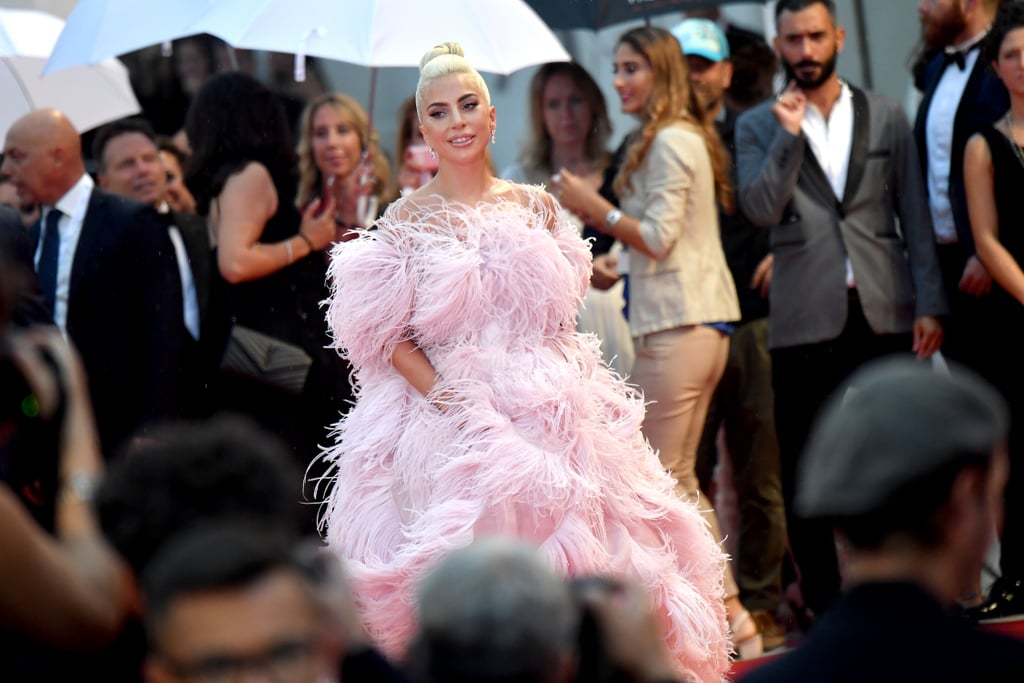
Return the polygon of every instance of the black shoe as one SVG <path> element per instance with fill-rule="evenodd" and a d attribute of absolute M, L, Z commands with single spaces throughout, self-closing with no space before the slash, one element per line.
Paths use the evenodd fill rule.
<path fill-rule="evenodd" d="M 1013 617 L 1024 617 L 1024 580 L 999 577 L 993 583 L 987 598 L 981 605 L 964 609 L 966 613 L 975 622 L 988 621 Z"/>

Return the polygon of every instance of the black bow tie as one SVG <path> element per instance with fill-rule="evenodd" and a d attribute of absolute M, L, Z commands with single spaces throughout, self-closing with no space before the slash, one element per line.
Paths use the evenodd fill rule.
<path fill-rule="evenodd" d="M 944 53 L 944 67 L 948 67 L 951 63 L 955 63 L 962 72 L 966 67 L 966 53 L 958 50 L 946 50 Z"/>

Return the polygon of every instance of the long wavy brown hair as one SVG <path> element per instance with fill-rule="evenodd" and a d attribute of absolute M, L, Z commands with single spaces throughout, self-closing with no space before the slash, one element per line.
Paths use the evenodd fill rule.
<path fill-rule="evenodd" d="M 642 125 L 634 143 L 628 148 L 625 160 L 614 182 L 614 189 L 620 196 L 632 190 L 631 177 L 646 156 L 657 133 L 662 129 L 679 121 L 691 123 L 701 134 L 708 150 L 714 175 L 716 195 L 719 203 L 728 214 L 734 211 L 733 189 L 729 180 L 730 158 L 714 127 L 712 118 L 703 110 L 691 85 L 688 68 L 678 41 L 670 32 L 659 27 L 645 26 L 629 30 L 620 37 L 617 45 L 627 45 L 647 59 L 652 69 L 653 81 L 644 112 L 640 116 Z"/>
<path fill-rule="evenodd" d="M 361 105 L 351 96 L 340 93 L 329 93 L 317 97 L 308 104 L 302 115 L 300 125 L 300 135 L 296 150 L 298 155 L 300 176 L 296 200 L 296 205 L 302 208 L 319 195 L 323 187 L 324 179 L 314 160 L 312 145 L 313 135 L 313 119 L 318 109 L 322 106 L 334 107 L 338 112 L 358 132 L 362 152 L 369 150 L 372 155 L 373 172 L 376 178 L 374 194 L 384 202 L 394 198 L 391 188 L 390 167 L 386 156 L 380 148 L 376 129 L 371 129 L 368 115 Z"/>

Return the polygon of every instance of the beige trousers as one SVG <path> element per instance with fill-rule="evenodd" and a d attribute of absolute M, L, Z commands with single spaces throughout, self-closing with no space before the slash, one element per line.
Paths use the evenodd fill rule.
<path fill-rule="evenodd" d="M 682 499 L 694 502 L 709 523 L 712 534 L 721 542 L 722 536 L 717 517 L 709 499 L 701 494 L 695 468 L 698 445 L 702 434 L 709 404 L 726 365 L 729 345 L 728 336 L 713 328 L 701 325 L 693 325 L 669 329 L 634 339 L 635 358 L 631 381 L 641 389 L 648 404 L 642 428 L 645 436 L 658 454 L 662 464 L 676 481 L 676 492 Z M 725 575 L 725 596 L 730 597 L 739 593 L 731 568 L 727 564 Z"/>

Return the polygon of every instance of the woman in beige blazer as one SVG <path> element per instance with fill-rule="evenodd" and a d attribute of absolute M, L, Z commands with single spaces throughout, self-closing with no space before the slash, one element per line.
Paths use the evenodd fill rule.
<path fill-rule="evenodd" d="M 550 189 L 566 208 L 584 217 L 586 222 L 620 240 L 626 248 L 617 261 L 611 256 L 598 257 L 594 264 L 596 286 L 618 280 L 616 273 L 629 273 L 628 313 L 636 354 L 631 380 L 640 387 L 649 403 L 642 429 L 664 465 L 676 479 L 678 495 L 696 501 L 701 495 L 695 471 L 696 452 L 710 400 L 725 367 L 731 322 L 740 318 L 735 287 L 725 260 L 719 236 L 718 201 L 731 211 L 733 199 L 728 182 L 728 157 L 710 121 L 703 115 L 691 89 L 687 67 L 678 42 L 668 31 L 653 26 L 628 30 L 619 40 L 614 57 L 614 83 L 625 113 L 636 115 L 642 126 L 633 135 L 614 186 L 622 204 L 619 210 L 565 168 L 551 178 Z M 725 604 L 736 648 L 742 658 L 761 654 L 761 635 L 738 599 L 738 589 L 730 569 L 725 570 Z M 717 519 L 708 499 L 701 504 L 714 533 L 722 538 Z"/>

